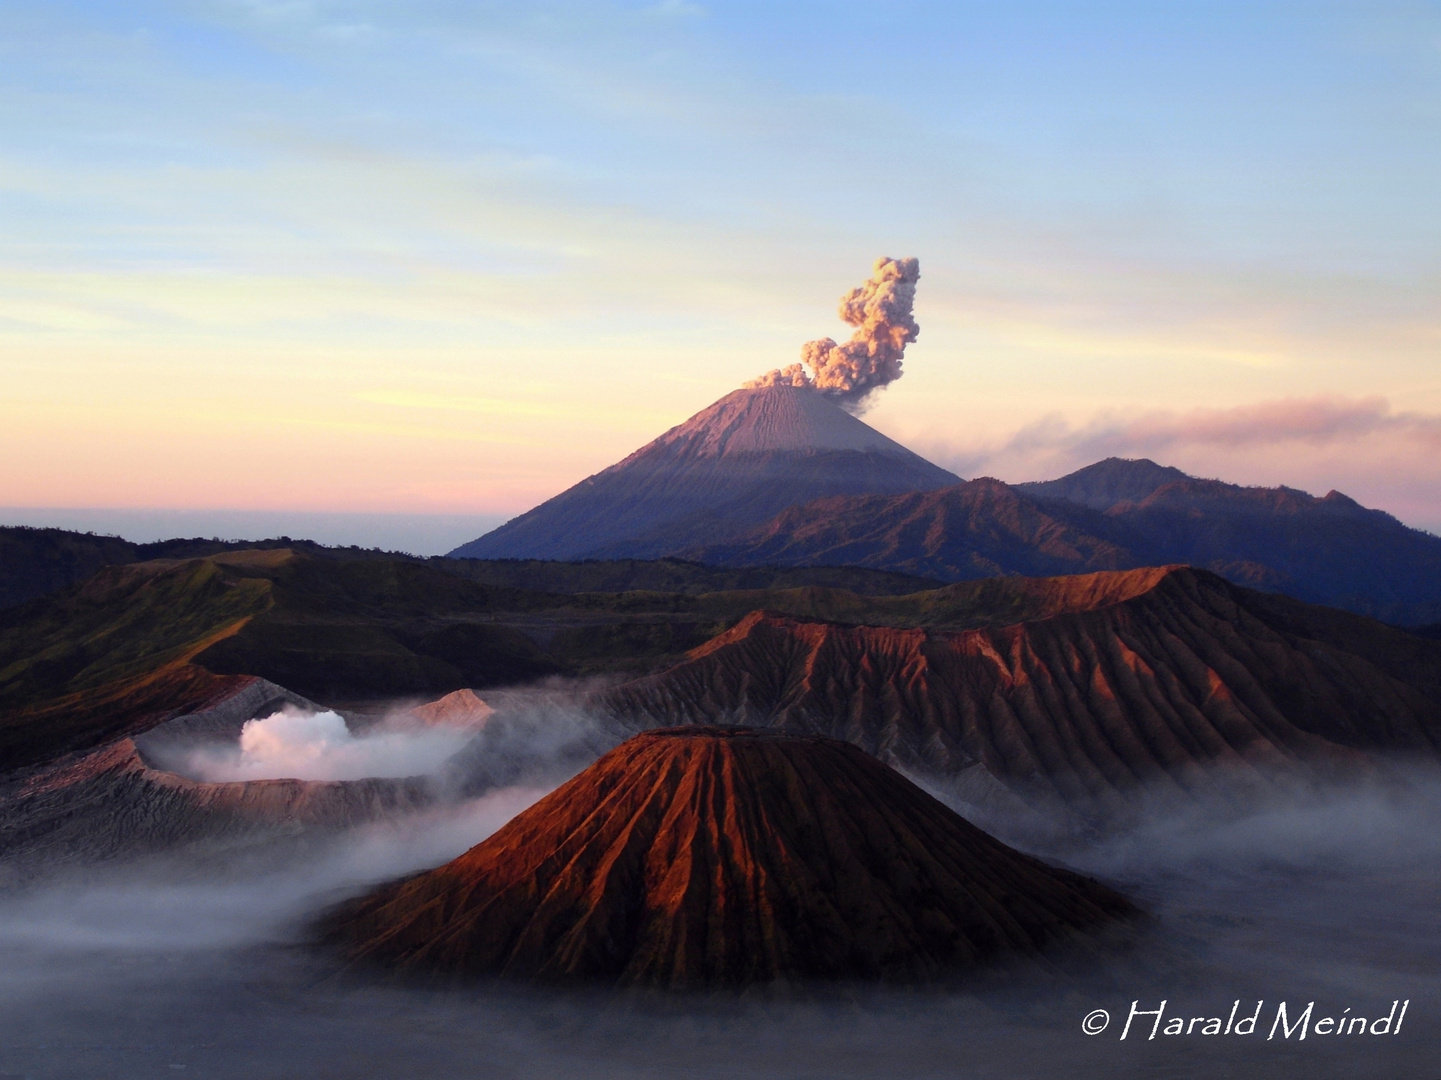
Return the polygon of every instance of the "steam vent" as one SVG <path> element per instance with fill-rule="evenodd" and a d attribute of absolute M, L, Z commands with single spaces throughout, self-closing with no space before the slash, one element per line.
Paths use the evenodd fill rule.
<path fill-rule="evenodd" d="M 1099 884 L 1017 852 L 979 830 L 894 771 L 848 742 L 740 728 L 692 727 L 647 732 L 628 740 L 470 851 L 439 868 L 383 887 L 333 913 L 324 929 L 352 958 L 415 973 L 504 976 L 528 980 L 668 989 L 734 987 L 815 979 L 927 981 L 1009 954 L 1035 956 L 1057 943 L 1096 944 L 1098 933 L 1138 914 L 1125 898 Z"/>

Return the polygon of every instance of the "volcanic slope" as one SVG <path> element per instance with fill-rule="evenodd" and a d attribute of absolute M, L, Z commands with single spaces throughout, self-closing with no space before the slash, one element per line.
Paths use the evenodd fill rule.
<path fill-rule="evenodd" d="M 894 771 L 846 742 L 741 729 L 695 728 L 642 734 L 627 741 L 465 854 L 438 869 L 381 888 L 332 914 L 324 929 L 356 961 L 375 961 L 402 971 L 448 975 L 493 974 L 528 980 L 678 989 L 835 979 L 930 980 L 1012 954 L 1034 958 L 1057 944 L 1096 949 L 1103 932 L 1138 914 L 1128 901 L 1100 884 L 1014 851 L 977 829 Z"/>
<path fill-rule="evenodd" d="M 1008 606 L 1032 621 L 956 632 L 840 625 L 756 612 L 667 672 L 598 694 L 594 705 L 624 720 L 655 725 L 741 723 L 841 737 L 902 768 L 1005 788 L 1045 810 L 1068 808 L 1092 820 L 1125 817 L 1145 793 L 1181 794 L 1213 786 L 1217 769 L 1243 786 L 1267 782 L 1277 773 L 1309 775 L 1364 768 L 1377 755 L 1415 755 L 1434 760 L 1441 747 L 1441 645 L 1358 616 L 1237 587 L 1206 571 L 1175 567 L 1032 581 L 1008 579 L 985 583 L 988 608 L 1006 610 L 996 593 L 1011 585 L 1018 593 Z M 957 594 L 951 601 L 963 615 L 967 599 Z M 939 615 L 947 606 L 936 597 L 929 605 Z"/>
<path fill-rule="evenodd" d="M 239 690 L 246 680 L 219 676 L 191 662 L 197 655 L 240 629 L 270 604 L 267 582 L 230 574 L 212 559 L 188 563 L 110 567 L 79 587 L 0 612 L 0 761 L 5 769 L 18 768 L 138 732 L 185 712 L 201 709 Z"/>
<path fill-rule="evenodd" d="M 344 781 L 270 779 L 239 782 L 200 782 L 175 771 L 191 750 L 237 744 L 244 723 L 288 706 L 317 712 L 318 706 L 263 679 L 234 679 L 227 693 L 205 708 L 169 720 L 139 734 L 0 779 L 0 882 L 52 873 L 65 864 L 132 857 L 194 845 L 212 851 L 301 838 L 308 833 L 339 828 L 432 806 L 438 793 L 425 778 L 373 778 Z"/>
<path fill-rule="evenodd" d="M 451 552 L 452 557 L 487 559 L 649 558 L 669 554 L 769 519 L 788 506 L 835 494 L 896 493 L 937 488 L 956 483 L 958 478 L 887 438 L 812 389 L 776 386 L 737 390 L 619 462 L 482 537 Z"/>

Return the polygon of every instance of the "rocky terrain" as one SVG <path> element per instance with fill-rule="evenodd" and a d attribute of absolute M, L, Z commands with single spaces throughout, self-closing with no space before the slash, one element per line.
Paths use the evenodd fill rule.
<path fill-rule="evenodd" d="M 292 823 L 345 822 L 424 803 L 428 792 L 393 781 L 270 782 L 253 790 L 184 777 L 166 747 L 177 738 L 237 738 L 236 704 L 257 687 L 313 711 L 339 708 L 362 730 L 392 710 L 441 701 L 407 713 L 413 730 L 454 722 L 474 731 L 450 776 L 451 791 L 470 798 L 541 773 L 562 779 L 634 730 L 681 724 L 748 724 L 841 738 L 975 805 L 1023 810 L 1071 829 L 1125 825 L 1151 800 L 1358 776 L 1400 759 L 1435 760 L 1441 734 L 1441 643 L 1364 618 L 1238 587 L 1209 572 L 1177 567 L 1047 578 L 994 577 L 890 597 L 829 588 L 555 594 L 462 580 L 414 559 L 339 559 L 275 548 L 106 568 L 87 583 L 0 614 L 0 826 L 11 849 L 114 852 Z M 604 680 L 558 684 L 544 705 L 502 689 L 560 673 Z"/>
<path fill-rule="evenodd" d="M 1434 760 L 1441 749 L 1441 645 L 1357 616 L 1239 588 L 1206 571 L 1175 567 L 1128 572 L 988 583 L 992 609 L 1024 611 L 1024 621 L 960 631 L 894 626 L 855 626 L 756 612 L 670 670 L 603 692 L 595 704 L 618 717 L 657 725 L 742 723 L 846 739 L 889 762 L 926 775 L 969 778 L 972 788 L 1001 788 L 1050 812 L 1065 808 L 1096 820 L 1123 820 L 1143 798 L 1180 796 L 1224 782 L 1239 786 L 1272 783 L 1278 775 L 1316 777 L 1354 773 L 1397 755 Z M 1018 595 L 1005 605 L 995 596 L 1013 585 Z M 932 617 L 947 611 L 937 596 Z"/>

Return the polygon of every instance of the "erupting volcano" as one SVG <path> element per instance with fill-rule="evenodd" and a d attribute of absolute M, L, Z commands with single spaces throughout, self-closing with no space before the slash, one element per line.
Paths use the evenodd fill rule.
<path fill-rule="evenodd" d="M 1021 854 L 976 828 L 884 764 L 850 744 L 826 738 L 705 726 L 637 734 L 463 856 L 435 870 L 385 886 L 332 914 L 325 931 L 355 961 L 372 961 L 404 971 L 448 975 L 494 974 L 523 979 L 671 989 L 782 983 L 811 979 L 925 981 L 1011 955 L 1034 957 L 1057 945 L 1100 948 L 1101 933 L 1139 914 L 1125 898 L 1096 882 Z"/>
<path fill-rule="evenodd" d="M 654 558 L 729 537 L 800 503 L 837 495 L 896 494 L 947 487 L 959 479 L 856 419 L 872 394 L 901 377 L 904 349 L 920 332 L 911 312 L 920 269 L 915 258 L 880 258 L 870 279 L 841 298 L 839 315 L 856 330 L 844 344 L 825 337 L 803 345 L 802 361 L 756 378 L 624 459 L 485 535 L 450 552 L 451 557 L 549 559 Z"/>
<path fill-rule="evenodd" d="M 795 504 L 834 495 L 894 494 L 948 487 L 960 479 L 886 437 L 840 407 L 832 397 L 809 387 L 777 385 L 736 390 L 628 457 L 487 534 L 451 552 L 451 557 L 569 559 L 600 558 L 651 558 L 711 542 L 764 521 Z"/>

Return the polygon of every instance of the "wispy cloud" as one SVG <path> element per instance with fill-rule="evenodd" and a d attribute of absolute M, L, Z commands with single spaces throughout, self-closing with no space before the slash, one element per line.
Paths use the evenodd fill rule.
<path fill-rule="evenodd" d="M 1307 398 L 1282 398 L 1228 408 L 1200 408 L 1189 410 L 1103 411 L 1078 424 L 1055 412 L 1022 426 L 1007 436 L 980 445 L 936 447 L 936 455 L 967 474 L 994 471 L 1012 478 L 1036 479 L 1047 470 L 1078 467 L 1106 457 L 1151 457 L 1210 451 L 1271 451 L 1287 447 L 1305 447 L 1314 451 L 1367 442 L 1403 443 L 1423 452 L 1441 451 L 1441 415 L 1396 410 L 1385 397 L 1318 396 Z M 1015 477 L 1015 470 L 1029 465 L 1042 471 L 1036 475 Z"/>
<path fill-rule="evenodd" d="M 1441 416 L 1394 410 L 1386 398 L 1379 396 L 1359 398 L 1321 396 L 1309 398 L 1285 398 L 1229 408 L 1203 408 L 1186 411 L 1155 410 L 1132 415 L 1104 413 L 1077 427 L 1054 415 L 1022 428 L 1002 447 L 1002 452 L 1049 448 L 1080 457 L 1152 455 L 1183 447 L 1261 448 L 1296 442 L 1317 446 L 1354 441 L 1380 434 L 1396 435 L 1441 450 Z"/>
<path fill-rule="evenodd" d="M 1181 410 L 1104 410 L 1078 422 L 1054 412 L 1000 437 L 968 445 L 935 440 L 924 448 L 932 458 L 965 476 L 993 475 L 1009 482 L 1054 478 L 1107 457 L 1147 457 L 1197 475 L 1268 486 L 1284 484 L 1320 493 L 1337 488 L 1367 504 L 1388 510 L 1409 523 L 1434 530 L 1441 526 L 1441 414 L 1395 409 L 1386 397 L 1322 395 L 1304 398 L 1277 398 L 1234 407 Z"/>

